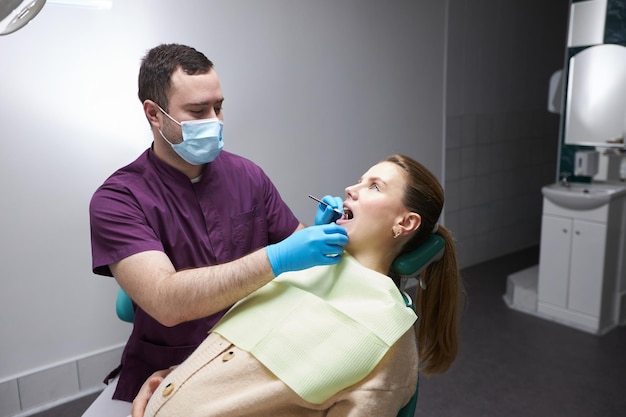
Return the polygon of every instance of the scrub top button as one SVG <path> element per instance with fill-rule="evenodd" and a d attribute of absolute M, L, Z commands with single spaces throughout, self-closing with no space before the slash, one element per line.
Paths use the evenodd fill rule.
<path fill-rule="evenodd" d="M 164 388 L 162 392 L 162 396 L 165 397 L 169 396 L 174 390 L 174 384 L 172 383 L 168 383 Z"/>
<path fill-rule="evenodd" d="M 234 358 L 235 354 L 233 351 L 229 351 L 222 356 L 222 361 L 225 362 L 226 362 Z"/>

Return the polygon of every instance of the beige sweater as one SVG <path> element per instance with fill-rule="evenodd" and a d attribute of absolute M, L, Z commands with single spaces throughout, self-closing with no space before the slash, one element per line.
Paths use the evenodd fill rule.
<path fill-rule="evenodd" d="M 259 362 L 247 352 L 237 348 L 218 334 L 212 333 L 190 357 L 167 377 L 153 395 L 146 410 L 145 417 L 228 417 L 232 416 L 269 417 L 395 417 L 400 409 L 409 401 L 416 388 L 418 367 L 417 350 L 414 331 L 412 327 L 395 343 L 370 375 L 360 382 L 340 392 L 321 404 L 314 404 L 306 402 L 272 374 Z"/>

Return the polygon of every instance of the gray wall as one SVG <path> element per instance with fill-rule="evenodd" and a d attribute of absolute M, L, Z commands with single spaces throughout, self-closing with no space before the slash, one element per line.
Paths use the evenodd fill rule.
<path fill-rule="evenodd" d="M 547 112 L 550 75 L 563 67 L 569 0 L 519 0 L 450 0 L 448 24 L 445 187 L 447 198 L 445 213 L 446 225 L 453 230 L 457 238 L 460 265 L 468 266 L 539 244 L 542 200 L 541 187 L 556 180 L 557 152 L 559 137 L 559 116 Z"/>
<path fill-rule="evenodd" d="M 111 11 L 97 11 L 49 4 L 25 29 L 0 39 L 0 124 L 3 133 L 0 142 L 0 262 L 2 266 L 0 300 L 0 417 L 91 389 L 103 375 L 99 368 L 114 364 L 131 328 L 114 317 L 115 281 L 91 274 L 87 204 L 94 190 L 113 170 L 131 161 L 150 144 L 150 132 L 136 96 L 136 78 L 140 58 L 148 48 L 162 42 L 183 42 L 197 47 L 214 60 L 225 94 L 225 147 L 257 161 L 276 183 L 283 196 L 303 222 L 311 223 L 315 207 L 306 194 L 339 194 L 373 163 L 393 152 L 404 152 L 426 163 L 443 181 L 446 1 L 303 0 L 217 1 L 115 0 Z"/>

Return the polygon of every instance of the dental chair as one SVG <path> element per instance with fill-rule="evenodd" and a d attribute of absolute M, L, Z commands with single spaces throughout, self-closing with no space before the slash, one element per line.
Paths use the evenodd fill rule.
<path fill-rule="evenodd" d="M 443 238 L 437 234 L 433 234 L 426 242 L 412 252 L 398 256 L 394 261 L 392 265 L 392 278 L 400 280 L 400 288 L 407 304 L 410 302 L 410 298 L 405 294 L 404 290 L 409 279 L 419 279 L 422 273 L 430 263 L 437 261 L 443 256 L 445 243 Z M 131 323 L 134 321 L 134 312 L 133 303 L 130 297 L 126 294 L 122 288 L 119 288 L 116 300 L 116 314 L 120 320 Z M 415 412 L 418 395 L 419 379 L 415 393 L 408 404 L 400 410 L 397 417 L 413 417 Z M 414 305 L 411 301 L 410 306 L 415 309 Z"/>

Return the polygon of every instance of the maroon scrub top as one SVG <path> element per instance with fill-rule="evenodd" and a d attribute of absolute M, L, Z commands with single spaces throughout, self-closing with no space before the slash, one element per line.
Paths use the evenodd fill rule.
<path fill-rule="evenodd" d="M 108 265 L 139 252 L 157 250 L 166 253 L 177 270 L 225 263 L 239 258 L 257 249 L 282 240 L 295 231 L 299 222 L 280 196 L 278 191 L 261 168 L 247 159 L 225 151 L 221 152 L 217 159 L 207 165 L 199 181 L 193 182 L 182 173 L 161 161 L 149 148 L 137 160 L 117 171 L 99 187 L 92 198 L 90 206 L 92 265 L 95 274 L 112 276 Z M 123 353 L 120 367 L 110 373 L 107 380 L 119 373 L 120 377 L 114 399 L 132 401 L 143 383 L 153 372 L 181 363 L 205 338 L 208 332 L 225 312 L 171 327 L 162 326 L 135 304 L 135 318 L 132 332 Z"/>

